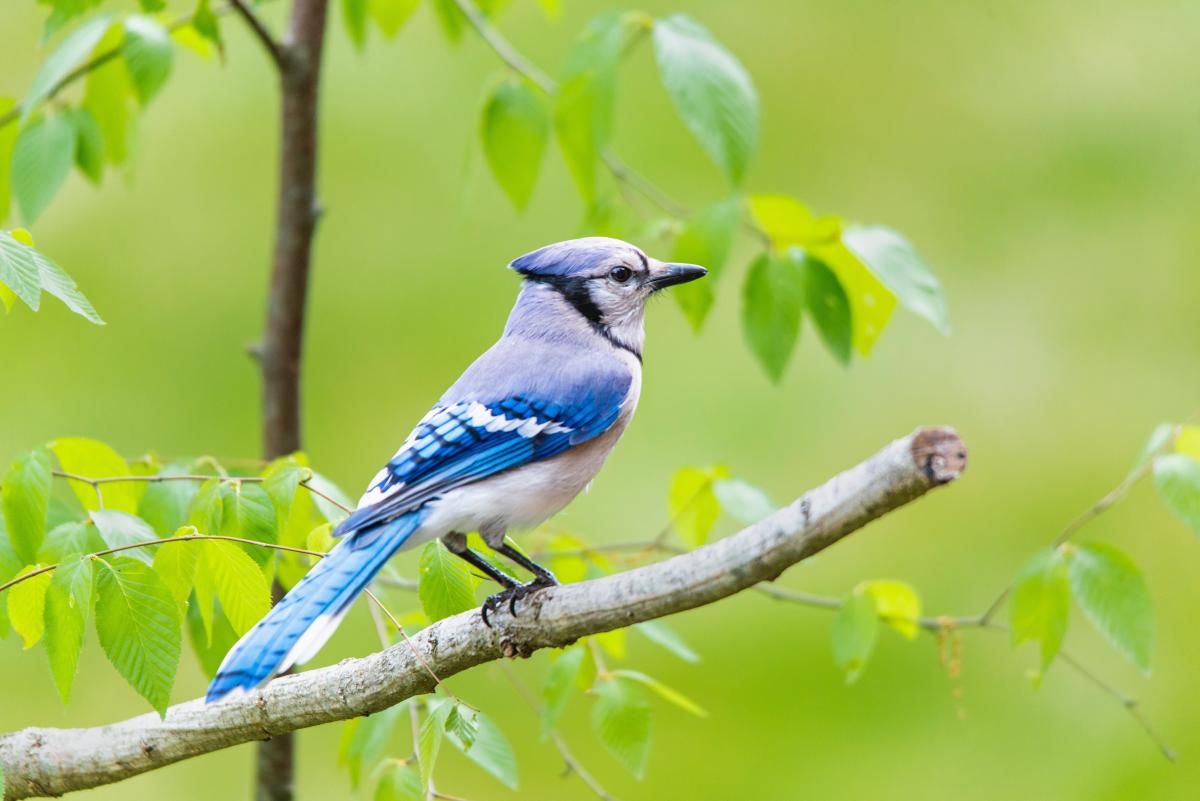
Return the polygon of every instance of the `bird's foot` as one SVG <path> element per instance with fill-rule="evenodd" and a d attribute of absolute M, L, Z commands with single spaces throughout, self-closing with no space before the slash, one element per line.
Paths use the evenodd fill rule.
<path fill-rule="evenodd" d="M 503 590 L 488 597 L 481 608 L 481 616 L 486 626 L 491 627 L 489 614 L 499 609 L 507 602 L 510 613 L 515 617 L 517 602 L 545 588 L 557 586 L 558 582 L 549 578 L 539 576 L 530 582 Z"/>

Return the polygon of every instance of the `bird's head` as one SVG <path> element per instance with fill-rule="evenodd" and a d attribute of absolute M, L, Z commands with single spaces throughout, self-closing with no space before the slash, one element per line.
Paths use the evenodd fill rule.
<path fill-rule="evenodd" d="M 698 265 L 663 262 L 648 256 L 638 248 L 624 241 L 603 237 L 588 237 L 548 245 L 512 261 L 509 266 L 530 282 L 546 285 L 559 293 L 593 326 L 611 339 L 640 355 L 644 306 L 648 298 L 662 289 L 706 276 L 708 270 Z"/>

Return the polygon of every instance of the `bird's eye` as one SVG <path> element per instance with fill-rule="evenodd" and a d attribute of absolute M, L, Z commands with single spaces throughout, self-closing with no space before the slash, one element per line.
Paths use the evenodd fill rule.
<path fill-rule="evenodd" d="M 619 283 L 626 283 L 633 275 L 633 271 L 628 267 L 621 265 L 613 268 L 610 272 L 610 277 L 615 281 Z"/>

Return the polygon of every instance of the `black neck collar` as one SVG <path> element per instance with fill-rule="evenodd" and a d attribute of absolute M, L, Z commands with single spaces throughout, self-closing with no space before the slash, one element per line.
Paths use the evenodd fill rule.
<path fill-rule="evenodd" d="M 535 274 L 525 274 L 525 280 L 546 285 L 559 293 L 591 326 L 597 333 L 615 347 L 631 353 L 641 362 L 643 357 L 640 351 L 614 337 L 608 327 L 603 323 L 602 312 L 593 299 L 587 286 L 588 279 L 578 277 Z"/>

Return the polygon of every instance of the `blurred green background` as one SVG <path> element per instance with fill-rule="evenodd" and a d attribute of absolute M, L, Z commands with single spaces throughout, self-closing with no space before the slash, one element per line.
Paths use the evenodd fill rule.
<path fill-rule="evenodd" d="M 753 191 L 793 192 L 818 211 L 892 225 L 909 236 L 945 283 L 955 332 L 948 340 L 901 311 L 870 359 L 840 370 L 808 331 L 781 387 L 770 385 L 743 345 L 737 317 L 739 284 L 752 251 L 745 241 L 720 285 L 714 318 L 698 338 L 669 301 L 651 310 L 642 410 L 603 474 L 557 522 L 597 542 L 649 535 L 665 523 L 667 482 L 676 466 L 722 461 L 782 502 L 924 422 L 956 425 L 972 451 L 964 480 L 873 526 L 781 578 L 781 585 L 841 595 L 862 578 L 901 578 L 917 585 L 929 612 L 977 612 L 1043 542 L 1122 477 L 1153 424 L 1189 415 L 1200 396 L 1199 235 L 1200 5 L 1174 0 L 1076 2 L 666 1 L 639 4 L 652 14 L 689 10 L 746 63 L 762 95 L 764 138 L 747 183 Z M 573 702 L 564 731 L 585 764 L 621 799 L 862 798 L 1194 799 L 1200 783 L 1200 697 L 1197 692 L 1200 545 L 1142 486 L 1083 535 L 1117 542 L 1143 565 L 1157 606 L 1153 676 L 1142 677 L 1074 615 L 1067 647 L 1132 696 L 1182 756 L 1171 766 L 1118 704 L 1058 663 L 1035 692 L 1025 676 L 1035 657 L 991 633 L 965 632 L 962 679 L 947 679 L 930 636 L 909 643 L 886 631 L 864 677 L 848 688 L 829 657 L 829 614 L 746 595 L 671 620 L 704 658 L 691 666 L 634 637 L 629 662 L 699 700 L 712 715 L 700 723 L 669 706 L 656 706 L 654 750 L 646 780 L 635 783 L 590 736 L 586 704 Z M 73 274 L 109 324 L 96 329 L 55 303 L 0 319 L 0 458 L 61 435 L 94 435 L 126 453 L 257 455 L 258 376 L 244 349 L 260 332 L 274 202 L 276 86 L 264 55 L 231 19 L 224 67 L 179 50 L 172 82 L 143 118 L 134 175 L 93 190 L 76 176 L 35 229 L 39 246 Z M 426 4 L 392 44 L 375 37 L 364 55 L 354 52 L 335 16 L 325 77 L 321 190 L 327 211 L 317 241 L 304 393 L 307 448 L 317 466 L 355 494 L 449 382 L 497 336 L 518 285 L 503 264 L 538 245 L 578 234 L 582 212 L 556 150 L 549 151 L 531 208 L 516 216 L 483 167 L 476 140 L 478 105 L 498 62 L 474 37 L 448 46 Z M 721 196 L 722 179 L 674 116 L 644 45 L 623 70 L 616 146 L 628 160 L 693 207 Z M 474 799 L 583 799 L 591 796 L 556 756 L 496 665 L 450 680 L 453 690 L 500 720 L 518 752 L 522 790 L 512 794 L 454 753 L 439 764 L 439 789 Z M 115 675 L 90 635 L 71 707 L 62 709 L 41 652 L 22 654 L 15 637 L 0 644 L 0 727 L 95 725 L 144 711 L 146 705 Z M 248 798 L 254 749 L 245 745 L 91 792 L 93 799 Z M 607 4 L 569 0 L 556 23 L 522 0 L 499 23 L 539 64 L 554 70 L 584 21 Z M 7 2 L 0 32 L 0 93 L 21 96 L 38 65 L 42 12 L 30 2 Z M 300 734 L 300 799 L 346 797 L 350 787 L 334 761 L 338 726 Z M 378 647 L 366 612 L 358 609 L 321 658 L 328 662 Z M 174 698 L 197 696 L 205 681 L 187 653 Z M 544 653 L 515 667 L 532 684 L 548 662 Z"/>

